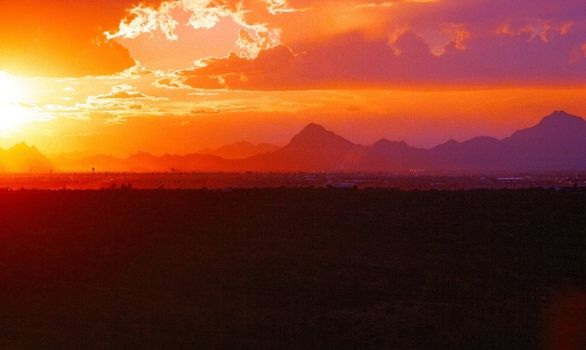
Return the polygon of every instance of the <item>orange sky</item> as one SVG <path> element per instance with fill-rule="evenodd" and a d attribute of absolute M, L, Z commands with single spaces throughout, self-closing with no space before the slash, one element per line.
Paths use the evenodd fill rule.
<path fill-rule="evenodd" d="M 0 3 L 0 146 L 26 140 L 46 153 L 105 153 L 125 155 L 141 150 L 156 153 L 186 153 L 242 140 L 283 144 L 306 123 L 319 122 L 351 140 L 369 144 L 382 137 L 427 147 L 451 139 L 461 140 L 480 135 L 504 137 L 516 129 L 529 126 L 553 110 L 563 109 L 578 115 L 586 115 L 586 24 L 581 1 L 520 0 L 514 2 L 502 0 L 350 0 L 330 1 L 304 0 L 179 0 L 175 1 L 91 0 L 7 0 Z"/>

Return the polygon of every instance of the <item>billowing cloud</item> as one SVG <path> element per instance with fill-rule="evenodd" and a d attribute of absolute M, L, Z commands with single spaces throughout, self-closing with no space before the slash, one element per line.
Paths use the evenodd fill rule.
<path fill-rule="evenodd" d="M 376 49 L 380 52 L 356 52 L 348 46 L 348 52 L 362 55 L 365 65 L 382 65 L 377 72 L 383 75 L 372 83 L 386 85 L 395 75 L 393 66 L 408 57 L 440 70 L 454 73 L 454 65 L 463 65 L 453 76 L 457 81 L 485 77 L 487 71 L 505 74 L 513 66 L 522 66 L 515 80 L 548 63 L 555 65 L 538 76 L 561 79 L 573 72 L 584 61 L 583 46 L 586 41 L 586 21 L 583 2 L 578 0 L 466 0 L 338 0 L 334 1 L 302 0 L 62 0 L 48 1 L 26 0 L 7 0 L 0 2 L 0 69 L 20 74 L 62 76 L 105 75 L 122 71 L 140 62 L 153 69 L 173 69 L 186 68 L 198 60 L 190 80 L 202 82 L 198 86 L 227 86 L 222 80 L 235 78 L 219 71 L 216 76 L 204 75 L 199 65 L 213 63 L 217 66 L 206 70 L 218 71 L 219 64 L 233 64 L 236 57 L 241 61 L 264 60 L 284 47 L 292 49 L 285 70 L 307 74 L 306 86 L 322 86 L 330 73 L 361 73 L 356 69 L 341 69 L 339 60 L 346 57 L 350 63 L 357 60 L 348 54 L 334 60 L 333 68 L 326 68 L 324 73 L 315 73 L 312 66 L 319 67 L 322 53 L 331 50 L 343 40 L 357 33 L 363 36 L 364 43 L 349 40 L 360 47 Z M 421 57 L 415 57 L 413 53 L 398 53 L 395 41 L 408 31 L 423 40 L 428 49 L 420 51 Z M 351 83 L 373 79 L 369 67 L 364 78 L 340 75 L 337 80 Z M 252 85 L 243 83 L 259 78 L 262 72 L 253 74 L 249 72 L 238 77 L 244 81 L 236 85 Z M 477 65 L 475 74 L 469 75 L 475 54 L 484 59 Z M 541 56 L 530 61 L 522 49 Z M 417 65 L 406 64 L 405 71 L 419 70 Z M 416 81 L 427 80 L 419 73 L 414 75 Z M 504 62 L 514 52 L 518 52 L 511 62 Z M 489 60 L 496 66 L 504 67 L 502 72 L 491 66 Z M 310 82 L 314 74 L 322 81 Z M 553 77 L 555 70 L 560 70 L 560 76 Z M 442 72 L 435 72 L 434 77 L 442 76 Z M 388 57 L 388 46 L 394 52 Z M 251 67 L 253 63 L 238 62 Z M 228 56 L 232 50 L 237 56 Z M 282 77 L 287 73 L 275 72 Z M 424 71 L 432 70 L 425 65 Z"/>
<path fill-rule="evenodd" d="M 162 2 L 157 8 L 141 4 L 128 10 L 128 15 L 120 24 L 116 31 L 105 33 L 106 38 L 110 40 L 119 38 L 128 39 L 133 39 L 148 33 L 162 33 L 169 40 L 174 41 L 180 39 L 177 30 L 180 25 L 188 26 L 195 30 L 208 30 L 218 26 L 223 19 L 228 18 L 240 27 L 240 37 L 236 43 L 242 55 L 249 57 L 255 57 L 261 49 L 265 49 L 276 46 L 279 42 L 280 30 L 263 22 L 252 22 L 248 20 L 246 15 L 251 11 L 258 11 L 263 13 L 276 14 L 296 11 L 289 7 L 284 0 L 268 0 L 246 1 L 222 0 L 174 0 Z"/>
<path fill-rule="evenodd" d="M 235 89 L 250 90 L 275 90 L 418 86 L 438 87 L 464 84 L 486 86 L 580 85 L 586 80 L 586 61 L 581 54 L 572 60 L 571 52 L 576 49 L 581 53 L 575 34 L 564 34 L 556 30 L 547 34 L 547 39 L 528 31 L 513 35 L 490 34 L 477 36 L 457 26 L 452 29 L 457 32 L 454 40 L 444 46 L 441 54 L 434 53 L 423 37 L 410 30 L 404 32 L 391 42 L 380 39 L 371 39 L 358 32 L 340 35 L 327 40 L 291 47 L 282 46 L 262 51 L 256 59 L 249 59 L 233 54 L 226 58 L 207 59 L 204 66 L 178 72 L 175 78 L 189 86 L 199 88 Z"/>
<path fill-rule="evenodd" d="M 223 20 L 228 19 L 237 25 L 238 34 L 231 53 L 198 59 L 192 68 L 180 69 L 174 76 L 159 80 L 160 85 L 172 88 L 192 87 L 206 89 L 274 90 L 373 87 L 474 85 L 582 85 L 585 77 L 584 42 L 586 38 L 586 19 L 576 15 L 583 6 L 576 0 L 564 0 L 554 3 L 544 0 L 510 2 L 503 0 L 472 0 L 465 2 L 454 0 L 401 0 L 383 1 L 341 0 L 328 3 L 312 0 L 176 0 L 163 2 L 157 8 L 140 5 L 130 9 L 127 18 L 121 22 L 117 31 L 105 33 L 109 38 L 131 40 L 148 34 L 159 33 L 169 41 L 181 40 L 177 29 L 187 25 L 193 30 L 207 30 L 220 26 Z"/>

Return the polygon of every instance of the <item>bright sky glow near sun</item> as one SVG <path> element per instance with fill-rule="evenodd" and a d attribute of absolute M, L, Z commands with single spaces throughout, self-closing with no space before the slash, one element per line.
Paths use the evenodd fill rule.
<path fill-rule="evenodd" d="M 127 155 L 137 151 L 182 154 L 243 140 L 281 145 L 308 122 L 320 123 L 353 141 L 367 144 L 383 137 L 426 147 L 451 139 L 461 140 L 480 135 L 506 137 L 514 130 L 530 126 L 554 110 L 560 109 L 586 116 L 586 5 L 581 0 L 333 0 L 103 0 L 2 0 L 0 4 L 0 147 L 24 141 L 48 153 L 70 153 Z"/>
<path fill-rule="evenodd" d="M 27 114 L 27 110 L 20 105 L 24 100 L 26 95 L 24 85 L 20 80 L 5 73 L 0 73 L 0 114 L 2 117 L 0 120 L 0 134 L 7 134 L 13 131 L 26 122 Z"/>

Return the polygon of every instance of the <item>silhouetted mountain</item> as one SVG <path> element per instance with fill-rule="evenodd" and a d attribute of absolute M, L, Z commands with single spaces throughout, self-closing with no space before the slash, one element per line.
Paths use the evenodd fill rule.
<path fill-rule="evenodd" d="M 488 137 L 478 137 L 462 143 L 451 141 L 429 150 L 422 168 L 434 170 L 462 171 L 535 171 L 572 170 L 586 170 L 586 121 L 579 117 L 561 111 L 557 111 L 543 119 L 533 127 L 515 132 L 512 136 L 501 141 Z"/>
<path fill-rule="evenodd" d="M 447 169 L 452 170 L 471 171 L 502 170 L 507 167 L 500 167 L 503 163 L 503 157 L 507 152 L 506 148 L 499 140 L 489 137 L 479 137 L 460 143 L 452 140 L 437 146 L 429 151 L 425 158 L 429 161 L 423 168 L 431 168 L 435 170 L 442 170 Z"/>
<path fill-rule="evenodd" d="M 0 149 L 0 171 L 4 172 L 21 173 L 49 173 L 52 169 L 52 165 L 50 161 L 33 146 L 29 146 L 24 143 L 19 143 L 6 150 Z"/>
<path fill-rule="evenodd" d="M 354 166 L 355 168 L 376 171 L 400 171 L 404 169 L 408 169 L 419 168 L 421 164 L 425 161 L 426 150 L 412 147 L 403 141 L 390 141 L 386 139 L 381 139 L 371 146 L 365 149 L 359 161 Z"/>
<path fill-rule="evenodd" d="M 431 171 L 538 171 L 561 170 L 586 170 L 586 121 L 579 117 L 559 111 L 546 117 L 534 127 L 516 132 L 510 137 L 501 141 L 491 137 L 479 137 L 463 142 L 450 141 L 428 150 L 411 147 L 404 142 L 396 142 L 383 139 L 370 146 L 356 145 L 316 124 L 310 124 L 291 140 L 289 144 L 278 151 L 251 159 L 252 163 L 245 166 L 251 169 L 325 171 L 396 171 L 403 172 L 415 169 Z"/>
<path fill-rule="evenodd" d="M 353 143 L 319 125 L 313 123 L 308 125 L 299 133 L 293 137 L 289 144 L 274 152 L 250 158 L 240 164 L 244 169 L 251 170 L 278 171 L 341 171 L 352 170 L 348 167 L 351 166 L 360 155 L 364 147 Z"/>
<path fill-rule="evenodd" d="M 55 158 L 54 160 L 60 171 L 73 172 L 90 172 L 94 170 L 98 172 L 190 172 L 197 171 L 201 172 L 212 171 L 235 171 L 239 170 L 231 167 L 232 161 L 211 155 L 192 154 L 188 155 L 172 155 L 166 154 L 161 156 L 157 156 L 144 152 L 138 152 L 126 158 L 122 158 L 106 155 L 101 155 L 78 159 L 71 159 L 64 157 Z"/>
<path fill-rule="evenodd" d="M 322 126 L 314 123 L 310 123 L 303 130 L 293 137 L 288 145 L 283 148 L 288 149 L 293 151 L 300 152 L 314 151 L 318 149 L 322 149 L 340 151 L 347 151 L 353 148 L 355 145 L 342 137 L 337 135 L 331 131 L 327 130 Z"/>
<path fill-rule="evenodd" d="M 249 142 L 243 142 L 245 141 L 227 145 L 214 149 L 205 149 L 201 150 L 197 153 L 205 155 L 212 155 L 227 159 L 243 159 L 258 155 L 267 153 L 275 151 L 281 147 L 266 143 L 257 144 L 253 144 Z"/>
<path fill-rule="evenodd" d="M 515 132 L 512 136 L 501 141 L 490 137 L 478 137 L 464 142 L 450 141 L 430 149 L 414 148 L 405 143 L 383 139 L 369 146 L 355 144 L 317 124 L 309 124 L 285 146 L 277 150 L 243 159 L 227 159 L 213 155 L 195 154 L 181 156 L 175 155 L 154 156 L 147 153 L 139 153 L 125 159 L 104 156 L 83 159 L 75 161 L 61 159 L 57 162 L 62 170 L 70 171 L 77 170 L 89 171 L 94 167 L 103 171 L 207 171 L 336 171 L 407 172 L 414 169 L 432 172 L 532 171 L 563 171 L 586 170 L 586 120 L 559 110 L 546 117 L 533 127 Z"/>
<path fill-rule="evenodd" d="M 510 166 L 513 168 L 531 170 L 564 170 L 575 169 L 582 170 L 586 169 L 586 120 L 562 111 L 557 111 L 546 117 L 534 127 L 518 131 L 503 141 L 511 155 Z"/>

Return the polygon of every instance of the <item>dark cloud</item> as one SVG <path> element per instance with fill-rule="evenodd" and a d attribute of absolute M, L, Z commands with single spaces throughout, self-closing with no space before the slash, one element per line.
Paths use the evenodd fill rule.
<path fill-rule="evenodd" d="M 443 54 L 434 55 L 424 39 L 413 31 L 406 31 L 392 43 L 382 39 L 371 39 L 357 32 L 344 34 L 322 41 L 299 45 L 292 49 L 282 46 L 263 51 L 256 59 L 250 60 L 234 55 L 225 58 L 209 59 L 205 67 L 178 72 L 177 76 L 187 85 L 198 88 L 222 88 L 252 90 L 277 90 L 400 86 L 415 85 L 419 86 L 488 85 L 532 86 L 537 85 L 582 85 L 586 79 L 586 59 L 580 45 L 581 34 L 576 32 L 566 33 L 552 30 L 546 40 L 529 32 L 499 33 L 495 32 L 482 35 L 467 33 L 445 46 Z"/>

